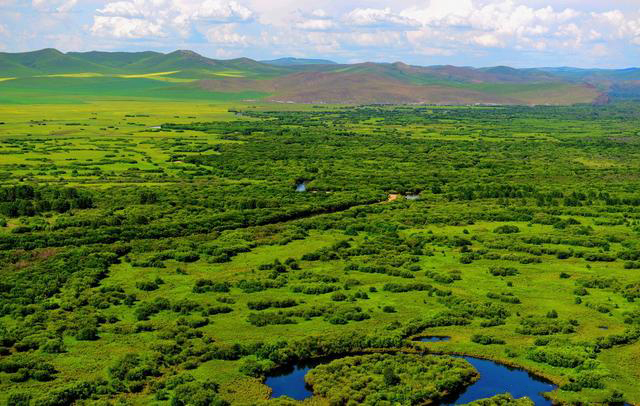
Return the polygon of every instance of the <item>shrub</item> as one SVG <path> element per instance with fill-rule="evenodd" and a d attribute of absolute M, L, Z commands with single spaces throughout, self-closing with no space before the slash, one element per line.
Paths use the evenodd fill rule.
<path fill-rule="evenodd" d="M 280 299 L 282 300 L 274 299 L 266 299 L 262 300 L 256 301 L 251 301 L 247 303 L 248 308 L 252 310 L 262 310 L 270 308 L 286 308 L 293 307 L 298 305 L 297 301 L 293 299 Z"/>
<path fill-rule="evenodd" d="M 491 267 L 489 270 L 490 274 L 494 276 L 513 276 L 518 274 L 519 272 L 516 268 L 508 267 Z"/>
<path fill-rule="evenodd" d="M 66 351 L 63 340 L 60 337 L 59 339 L 55 339 L 49 340 L 42 346 L 42 351 L 46 353 L 54 354 L 63 353 Z"/>
<path fill-rule="evenodd" d="M 9 406 L 30 406 L 31 404 L 32 397 L 30 394 L 22 393 L 11 393 L 7 399 L 6 405 Z"/>
<path fill-rule="evenodd" d="M 505 344 L 505 341 L 491 336 L 479 334 L 475 334 L 471 337 L 471 341 L 482 345 L 501 344 Z"/>
<path fill-rule="evenodd" d="M 142 281 L 140 282 L 136 282 L 136 288 L 137 288 L 144 291 L 153 291 L 158 289 L 159 287 L 157 283 L 153 281 Z"/>
<path fill-rule="evenodd" d="M 89 326 L 81 328 L 78 332 L 77 331 L 76 336 L 75 336 L 77 340 L 86 341 L 94 341 L 99 339 L 98 333 L 98 329 L 95 327 Z"/>
<path fill-rule="evenodd" d="M 492 232 L 499 234 L 510 234 L 519 233 L 520 229 L 516 226 L 512 225 L 503 225 L 498 227 Z"/>
<path fill-rule="evenodd" d="M 331 300 L 339 302 L 347 300 L 347 295 L 342 292 L 336 292 L 331 295 Z"/>

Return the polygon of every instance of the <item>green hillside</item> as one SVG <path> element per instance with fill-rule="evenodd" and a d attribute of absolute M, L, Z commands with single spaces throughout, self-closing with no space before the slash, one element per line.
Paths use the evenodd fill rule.
<path fill-rule="evenodd" d="M 74 57 L 76 59 L 111 67 L 114 68 L 124 68 L 137 62 L 157 56 L 161 56 L 161 53 L 148 51 L 144 52 L 106 52 L 92 51 L 90 52 L 71 52 L 67 55 Z"/>
<path fill-rule="evenodd" d="M 298 58 L 286 57 L 272 60 L 259 61 L 262 63 L 278 66 L 288 66 L 311 65 L 334 65 L 337 63 L 330 60 L 322 59 L 312 59 Z"/>
<path fill-rule="evenodd" d="M 211 59 L 189 50 L 180 50 L 169 53 L 151 52 L 74 52 L 64 53 L 54 49 L 20 53 L 0 53 L 0 87 L 2 100 L 16 102 L 34 97 L 49 101 L 49 96 L 73 98 L 78 93 L 100 98 L 118 95 L 145 97 L 216 99 L 222 95 L 228 100 L 237 100 L 249 94 L 251 99 L 269 96 L 268 101 L 295 101 L 305 103 L 339 103 L 362 104 L 372 103 L 481 104 L 566 104 L 604 102 L 621 95 L 637 94 L 633 81 L 640 79 L 640 69 L 616 70 L 561 68 L 517 69 L 506 66 L 479 68 L 449 66 L 416 66 L 403 63 L 379 63 L 337 64 L 327 60 L 286 58 L 260 62 L 247 58 L 224 60 Z"/>
<path fill-rule="evenodd" d="M 89 100 L 117 98 L 123 100 L 148 99 L 189 100 L 231 101 L 262 98 L 268 94 L 249 90 L 234 92 L 211 92 L 186 84 L 167 83 L 147 78 L 134 78 L 98 77 L 92 78 L 44 77 L 20 78 L 0 83 L 2 91 L 0 95 L 0 104 L 57 103 L 82 103 Z"/>
<path fill-rule="evenodd" d="M 83 72 L 116 73 L 113 69 L 101 64 L 86 60 L 79 59 L 54 49 L 44 49 L 39 51 L 13 54 L 6 53 L 0 54 L 0 60 L 8 61 L 16 66 L 15 75 L 24 76 L 37 73 L 42 74 L 77 73 Z M 4 69 L 2 74 L 4 75 Z"/>

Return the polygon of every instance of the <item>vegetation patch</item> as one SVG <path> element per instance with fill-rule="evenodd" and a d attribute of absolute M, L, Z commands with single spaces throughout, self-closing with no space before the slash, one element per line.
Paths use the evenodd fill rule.
<path fill-rule="evenodd" d="M 447 357 L 400 354 L 373 354 L 368 355 L 342 358 L 312 369 L 305 377 L 305 381 L 312 387 L 315 394 L 325 397 L 333 404 L 342 404 L 355 403 L 369 405 L 385 403 L 411 405 L 437 401 L 448 395 L 456 394 L 477 379 L 477 371 L 465 360 Z"/>

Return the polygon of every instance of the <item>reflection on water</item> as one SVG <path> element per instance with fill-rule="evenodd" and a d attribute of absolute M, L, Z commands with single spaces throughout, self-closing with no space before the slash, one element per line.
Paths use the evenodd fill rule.
<path fill-rule="evenodd" d="M 424 337 L 420 337 L 416 339 L 416 341 L 423 342 L 438 342 L 449 341 L 451 337 L 443 336 L 426 336 Z"/>
<path fill-rule="evenodd" d="M 536 377 L 521 369 L 513 368 L 488 360 L 464 356 L 463 358 L 473 365 L 480 374 L 480 379 L 470 386 L 462 393 L 447 401 L 446 405 L 453 405 L 467 403 L 505 393 L 511 393 L 515 398 L 528 397 L 533 400 L 536 406 L 551 406 L 552 402 L 544 398 L 540 393 L 555 390 L 554 385 L 540 378 Z M 288 396 L 296 400 L 302 400 L 310 397 L 314 394 L 304 381 L 304 377 L 309 370 L 320 364 L 330 362 L 332 358 L 323 358 L 279 369 L 271 376 L 267 377 L 265 384 L 272 388 L 272 397 Z M 426 340 L 441 341 L 448 339 L 450 337 L 422 337 Z"/>

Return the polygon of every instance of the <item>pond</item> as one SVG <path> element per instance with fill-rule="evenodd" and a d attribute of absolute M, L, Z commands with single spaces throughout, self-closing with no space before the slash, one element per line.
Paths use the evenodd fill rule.
<path fill-rule="evenodd" d="M 462 393 L 443 404 L 450 405 L 462 404 L 508 392 L 516 398 L 526 396 L 533 400 L 535 405 L 552 406 L 551 402 L 543 397 L 540 393 L 555 390 L 554 385 L 523 370 L 506 366 L 493 361 L 464 356 L 463 358 L 472 364 L 480 374 L 480 379 Z M 265 384 L 272 388 L 272 397 L 288 396 L 296 400 L 302 400 L 310 397 L 314 394 L 304 381 L 304 377 L 309 370 L 322 363 L 329 363 L 332 358 L 322 358 L 280 369 L 266 379 Z"/>
<path fill-rule="evenodd" d="M 450 337 L 446 336 L 422 336 L 424 337 L 419 337 L 415 339 L 415 341 L 422 342 L 441 342 L 450 341 Z"/>
<path fill-rule="evenodd" d="M 480 374 L 480 379 L 455 398 L 449 405 L 462 404 L 508 392 L 512 394 L 514 398 L 528 397 L 534 402 L 536 406 L 543 405 L 551 406 L 552 402 L 544 398 L 540 393 L 554 390 L 557 387 L 547 381 L 532 375 L 525 370 L 506 366 L 493 361 L 464 356 L 463 358 L 473 365 Z"/>
<path fill-rule="evenodd" d="M 324 362 L 330 362 L 332 359 L 324 359 L 320 360 L 314 360 L 287 367 L 280 368 L 272 375 L 266 378 L 265 384 L 272 388 L 272 398 L 276 398 L 282 396 L 287 396 L 296 400 L 302 400 L 310 397 L 314 394 L 304 380 L 304 377 L 309 370 Z"/>
<path fill-rule="evenodd" d="M 306 184 L 304 183 L 300 183 L 296 185 L 296 192 L 306 192 Z"/>

